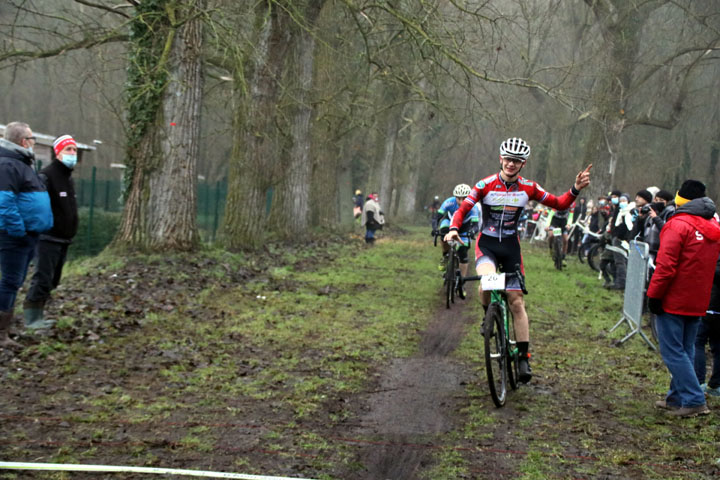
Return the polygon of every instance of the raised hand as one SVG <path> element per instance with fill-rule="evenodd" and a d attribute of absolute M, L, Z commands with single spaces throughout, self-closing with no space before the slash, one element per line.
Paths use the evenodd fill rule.
<path fill-rule="evenodd" d="M 576 190 L 581 190 L 586 187 L 590 184 L 590 171 L 592 167 L 592 164 L 589 164 L 585 169 L 577 174 L 574 186 Z"/>

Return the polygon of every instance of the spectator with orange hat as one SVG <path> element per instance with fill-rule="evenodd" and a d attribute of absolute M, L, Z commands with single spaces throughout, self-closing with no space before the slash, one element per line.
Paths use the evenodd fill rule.
<path fill-rule="evenodd" d="M 47 185 L 54 221 L 52 229 L 40 235 L 37 250 L 36 267 L 29 290 L 23 305 L 26 329 L 33 330 L 51 327 L 54 322 L 44 319 L 44 307 L 53 289 L 59 284 L 68 249 L 78 229 L 78 211 L 72 173 L 78 159 L 78 150 L 76 141 L 69 135 L 62 135 L 53 142 L 52 162 L 40 172 L 40 177 Z"/>

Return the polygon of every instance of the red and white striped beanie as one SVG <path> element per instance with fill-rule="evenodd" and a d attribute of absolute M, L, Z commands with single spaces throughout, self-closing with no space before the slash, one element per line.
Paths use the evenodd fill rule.
<path fill-rule="evenodd" d="M 76 141 L 69 135 L 64 135 L 59 137 L 54 141 L 53 146 L 54 151 L 56 156 L 68 145 L 73 145 L 77 147 Z"/>

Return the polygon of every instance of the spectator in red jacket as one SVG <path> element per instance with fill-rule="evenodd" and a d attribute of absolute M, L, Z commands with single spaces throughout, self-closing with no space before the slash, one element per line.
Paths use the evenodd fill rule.
<path fill-rule="evenodd" d="M 705 185 L 695 180 L 685 180 L 676 196 L 677 211 L 665 224 L 660 234 L 660 246 L 656 261 L 656 268 L 647 292 L 649 309 L 657 315 L 658 339 L 663 360 L 671 375 L 670 387 L 664 400 L 656 402 L 656 407 L 667 409 L 672 416 L 691 417 L 710 413 L 694 370 L 694 345 L 701 317 L 705 316 L 709 303 L 716 262 L 720 253 L 720 227 L 714 219 L 715 205 L 705 194 Z"/>

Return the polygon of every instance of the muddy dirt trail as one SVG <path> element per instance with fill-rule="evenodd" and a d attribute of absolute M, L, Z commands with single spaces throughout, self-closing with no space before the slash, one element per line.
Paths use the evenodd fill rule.
<path fill-rule="evenodd" d="M 348 474 L 342 478 L 361 480 L 406 479 L 420 478 L 421 473 L 429 467 L 436 437 L 458 427 L 457 423 L 460 419 L 458 412 L 467 400 L 464 385 L 474 377 L 469 367 L 452 359 L 450 355 L 459 345 L 469 326 L 475 319 L 479 305 L 472 296 L 465 301 L 460 301 L 450 310 L 439 306 L 427 328 L 423 333 L 417 354 L 411 358 L 394 359 L 380 375 L 374 391 L 369 392 L 359 400 L 362 405 L 358 424 L 341 434 L 360 440 L 362 445 L 356 462 L 362 467 Z"/>

